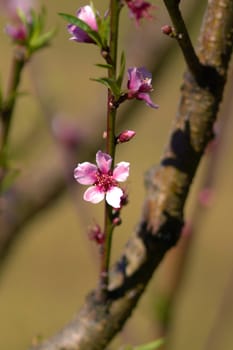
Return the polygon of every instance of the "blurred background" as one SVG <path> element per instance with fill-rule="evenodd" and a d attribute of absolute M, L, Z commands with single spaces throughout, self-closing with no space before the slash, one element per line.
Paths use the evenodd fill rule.
<path fill-rule="evenodd" d="M 47 29 L 57 26 L 58 31 L 51 46 L 36 54 L 25 68 L 20 90 L 23 94 L 18 100 L 14 116 L 10 150 L 13 166 L 21 171 L 16 183 L 22 197 L 29 192 L 33 202 L 43 203 L 36 215 L 32 215 L 15 233 L 16 238 L 1 261 L 0 276 L 0 350 L 25 350 L 37 336 L 45 338 L 53 334 L 71 319 L 81 306 L 87 293 L 96 286 L 98 275 L 98 247 L 88 239 L 87 230 L 90 224 L 97 222 L 102 225 L 102 205 L 97 206 L 81 201 L 84 187 L 72 182 L 69 176 L 77 162 L 93 161 L 93 156 L 102 145 L 101 140 L 104 129 L 106 94 L 105 88 L 89 79 L 102 76 L 104 72 L 93 64 L 102 62 L 97 48 L 93 45 L 84 45 L 69 41 L 65 22 L 58 16 L 59 12 L 74 14 L 79 7 L 87 4 L 82 1 L 46 1 L 47 14 Z M 213 157 L 216 145 L 205 155 L 192 188 L 185 212 L 187 221 L 192 227 L 192 242 L 179 283 L 175 279 L 185 241 L 181 242 L 169 252 L 156 272 L 137 308 L 123 330 L 107 349 L 117 349 L 123 344 L 136 345 L 152 341 L 162 334 L 163 304 L 175 292 L 169 342 L 171 350 L 233 349 L 233 306 L 231 298 L 233 291 L 233 259 L 232 210 L 233 172 L 231 131 L 233 126 L 229 117 L 232 112 L 232 101 L 231 97 L 233 72 L 231 67 L 229 74 L 229 81 L 219 115 L 219 122 L 215 128 L 220 135 L 217 156 Z M 157 110 L 152 110 L 140 101 L 124 103 L 119 116 L 118 129 L 134 129 L 137 134 L 132 142 L 118 146 L 117 159 L 131 162 L 131 174 L 127 185 L 130 193 L 130 202 L 122 214 L 123 224 L 114 231 L 112 262 L 118 257 L 123 246 L 139 221 L 144 197 L 144 174 L 153 165 L 159 163 L 179 101 L 180 87 L 185 66 L 175 41 L 163 35 L 160 29 L 163 24 L 170 24 L 162 1 L 154 1 L 154 20 L 144 21 L 139 28 L 129 19 L 127 9 L 122 10 L 120 37 L 120 47 L 126 51 L 127 66 L 144 66 L 153 72 L 153 88 L 152 100 L 161 107 Z M 6 19 L 2 13 L 0 20 L 1 86 L 6 86 L 10 70 L 12 51 L 12 46 L 4 31 Z M 195 44 L 206 2 L 189 1 L 181 5 Z M 200 191 L 211 182 L 211 194 L 200 201 Z M 105 11 L 109 2 L 99 0 L 94 3 L 102 15 Z M 54 185 L 55 190 L 47 202 L 43 197 L 47 187 Z M 38 2 L 38 7 L 46 3 Z M 178 283 L 178 290 L 173 290 Z"/>

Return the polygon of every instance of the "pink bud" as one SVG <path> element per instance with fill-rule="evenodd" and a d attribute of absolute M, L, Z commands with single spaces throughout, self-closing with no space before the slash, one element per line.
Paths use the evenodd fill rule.
<path fill-rule="evenodd" d="M 136 134 L 136 132 L 132 130 L 126 130 L 122 132 L 117 136 L 117 143 L 122 143 L 130 141 Z"/>
<path fill-rule="evenodd" d="M 115 217 L 112 222 L 114 226 L 119 226 L 122 222 L 121 218 L 119 217 Z"/>
<path fill-rule="evenodd" d="M 88 232 L 88 237 L 89 235 L 90 240 L 94 240 L 97 244 L 101 245 L 103 244 L 105 239 L 105 235 L 102 231 L 99 225 L 97 224 L 94 225 L 90 228 Z"/>
<path fill-rule="evenodd" d="M 21 24 L 17 26 L 12 25 L 8 24 L 5 28 L 5 31 L 8 36 L 15 42 L 22 43 L 27 39 L 27 31 L 26 27 L 22 24 Z"/>
<path fill-rule="evenodd" d="M 169 25 L 165 25 L 161 27 L 161 29 L 162 33 L 169 36 L 173 36 L 174 33 L 172 27 Z"/>
<path fill-rule="evenodd" d="M 123 205 L 124 206 L 126 206 L 128 203 L 128 195 L 124 189 L 123 191 L 123 195 L 121 197 L 121 204 L 120 202 L 122 208 Z"/>

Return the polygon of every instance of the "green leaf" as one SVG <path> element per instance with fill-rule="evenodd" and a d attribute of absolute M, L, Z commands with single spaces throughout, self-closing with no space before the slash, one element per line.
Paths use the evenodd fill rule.
<path fill-rule="evenodd" d="M 31 51 L 31 52 L 35 52 L 35 51 L 40 49 L 44 47 L 49 45 L 51 40 L 55 35 L 57 33 L 57 29 L 56 28 L 39 36 L 30 40 L 29 46 Z"/>
<path fill-rule="evenodd" d="M 104 48 L 106 48 L 108 46 L 108 42 L 110 30 L 110 16 L 108 16 L 101 19 L 99 17 L 99 21 L 97 16 L 98 26 L 98 31 L 103 43 Z"/>
<path fill-rule="evenodd" d="M 31 13 L 32 20 L 31 23 L 28 23 L 28 29 L 30 30 L 29 41 L 33 41 L 34 40 L 40 36 L 44 28 L 45 15 L 46 15 L 44 8 L 43 7 L 40 14 L 38 14 L 32 10 Z"/>
<path fill-rule="evenodd" d="M 120 66 L 120 70 L 119 75 L 117 79 L 118 86 L 121 87 L 123 79 L 125 72 L 125 66 L 126 64 L 125 55 L 123 51 L 121 55 Z"/>
<path fill-rule="evenodd" d="M 99 63 L 95 64 L 95 66 L 102 68 L 111 69 L 112 67 L 112 65 L 110 64 L 97 64 Z"/>
<path fill-rule="evenodd" d="M 96 81 L 104 85 L 111 90 L 111 91 L 114 95 L 115 98 L 117 98 L 119 97 L 121 92 L 119 87 L 116 81 L 110 78 L 104 77 L 102 78 L 92 79 L 90 80 Z"/>
<path fill-rule="evenodd" d="M 101 48 L 103 48 L 103 44 L 100 36 L 98 32 L 94 31 L 87 23 L 76 17 L 75 16 L 63 13 L 59 13 L 59 15 L 69 23 L 70 23 L 77 26 L 78 27 L 88 34 L 91 39 Z"/>
<path fill-rule="evenodd" d="M 19 17 L 22 23 L 23 23 L 26 27 L 28 22 L 27 17 L 25 13 L 22 9 L 18 8 L 17 10 L 17 14 Z"/>
<path fill-rule="evenodd" d="M 165 342 L 164 338 L 160 338 L 155 341 L 142 345 L 134 347 L 133 350 L 155 350 L 159 349 L 159 347 L 163 345 Z"/>

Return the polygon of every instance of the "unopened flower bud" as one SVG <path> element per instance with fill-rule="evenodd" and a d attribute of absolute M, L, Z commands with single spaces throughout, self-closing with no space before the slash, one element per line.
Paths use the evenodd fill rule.
<path fill-rule="evenodd" d="M 27 31 L 26 27 L 22 24 L 18 25 L 19 26 L 13 25 L 8 24 L 5 28 L 5 31 L 8 36 L 15 42 L 19 43 L 23 43 L 27 38 Z"/>
<path fill-rule="evenodd" d="M 115 226 L 119 226 L 122 222 L 121 218 L 119 217 L 115 217 L 112 221 L 113 225 Z"/>
<path fill-rule="evenodd" d="M 103 244 L 105 239 L 105 235 L 102 231 L 99 225 L 97 224 L 96 224 L 90 228 L 88 232 L 89 239 L 94 241 L 98 244 L 101 245 Z"/>
<path fill-rule="evenodd" d="M 169 25 L 165 25 L 161 27 L 161 29 L 162 33 L 169 36 L 173 36 L 174 34 L 174 32 L 171 26 Z"/>
<path fill-rule="evenodd" d="M 121 197 L 121 204 L 120 202 L 122 208 L 123 205 L 124 206 L 126 206 L 128 203 L 128 194 L 124 191 L 123 190 L 123 195 Z"/>
<path fill-rule="evenodd" d="M 126 130 L 122 132 L 117 136 L 117 143 L 122 143 L 130 141 L 136 134 L 136 132 L 132 130 Z"/>
<path fill-rule="evenodd" d="M 87 5 L 78 9 L 76 16 L 79 19 L 86 23 L 93 31 L 97 32 L 98 30 L 98 26 L 96 18 L 96 15 L 93 10 L 91 6 Z M 84 30 L 77 26 L 73 24 L 68 24 L 67 29 L 71 36 L 70 40 L 73 40 L 77 42 L 84 43 L 91 43 L 95 44 L 95 42 Z"/>

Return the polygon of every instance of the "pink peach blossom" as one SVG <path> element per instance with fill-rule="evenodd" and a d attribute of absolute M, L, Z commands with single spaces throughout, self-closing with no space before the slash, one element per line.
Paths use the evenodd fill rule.
<path fill-rule="evenodd" d="M 123 190 L 119 187 L 118 182 L 122 182 L 126 180 L 129 175 L 129 162 L 119 162 L 112 171 L 111 167 L 112 163 L 112 159 L 110 155 L 99 150 L 96 155 L 96 161 L 97 165 L 87 162 L 79 163 L 74 172 L 74 177 L 79 184 L 89 185 L 93 185 L 85 191 L 84 196 L 83 195 L 84 200 L 89 201 L 93 203 L 98 203 L 105 198 L 108 204 L 115 208 L 121 208 L 121 198 L 124 194 Z"/>
<path fill-rule="evenodd" d="M 98 27 L 96 19 L 95 14 L 91 6 L 87 5 L 86 6 L 79 8 L 76 15 L 79 19 L 83 21 L 91 27 L 91 29 L 97 32 L 98 31 Z M 88 43 L 94 43 L 94 42 L 90 36 L 83 30 L 77 26 L 73 24 L 68 24 L 67 28 L 69 33 L 73 36 L 69 39 L 79 42 Z"/>
<path fill-rule="evenodd" d="M 145 101 L 147 105 L 153 108 L 158 108 L 158 105 L 153 103 L 150 97 L 149 93 L 153 91 L 152 84 L 151 85 L 152 77 L 151 73 L 146 70 L 147 69 L 143 67 L 137 68 L 138 67 L 133 67 L 128 69 L 128 99 L 136 98 L 136 99 Z"/>

